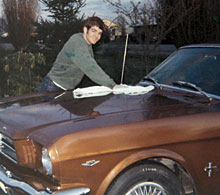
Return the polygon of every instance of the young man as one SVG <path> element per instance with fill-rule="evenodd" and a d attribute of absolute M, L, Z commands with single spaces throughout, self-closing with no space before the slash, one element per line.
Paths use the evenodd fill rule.
<path fill-rule="evenodd" d="M 73 89 L 79 85 L 82 80 L 84 76 L 87 76 L 90 80 L 99 85 L 106 86 L 112 88 L 117 84 L 99 67 L 95 60 L 93 52 L 92 45 L 97 43 L 101 38 L 102 34 L 105 29 L 105 25 L 101 19 L 97 17 L 89 17 L 86 22 L 83 28 L 83 33 L 74 34 L 70 38 L 66 43 L 58 55 L 54 63 L 52 68 L 43 80 L 39 87 L 39 92 L 53 91 Z"/>

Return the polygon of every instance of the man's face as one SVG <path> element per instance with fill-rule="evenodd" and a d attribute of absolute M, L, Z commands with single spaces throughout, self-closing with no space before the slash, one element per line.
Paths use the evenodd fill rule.
<path fill-rule="evenodd" d="M 97 26 L 92 26 L 88 31 L 87 27 L 84 27 L 83 30 L 83 36 L 87 43 L 90 44 L 96 44 L 100 39 L 102 35 L 102 30 Z"/>

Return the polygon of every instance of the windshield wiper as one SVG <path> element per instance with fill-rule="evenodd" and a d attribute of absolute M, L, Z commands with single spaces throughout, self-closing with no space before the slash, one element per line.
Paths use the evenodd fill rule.
<path fill-rule="evenodd" d="M 212 98 L 205 92 L 199 87 L 192 83 L 183 81 L 176 81 L 172 83 L 174 84 L 172 85 L 176 85 L 191 89 L 198 91 L 199 93 L 208 98 L 209 101 L 212 101 Z"/>
<path fill-rule="evenodd" d="M 145 76 L 143 79 L 143 80 L 148 81 L 150 81 L 154 84 L 160 89 L 162 89 L 161 86 L 157 81 L 157 80 L 150 76 Z"/>

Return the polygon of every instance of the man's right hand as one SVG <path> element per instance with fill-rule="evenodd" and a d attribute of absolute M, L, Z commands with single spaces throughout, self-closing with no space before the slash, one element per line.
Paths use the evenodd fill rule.
<path fill-rule="evenodd" d="M 124 88 L 128 88 L 128 86 L 123 84 L 119 84 L 121 85 L 116 85 L 112 88 L 115 89 Z"/>

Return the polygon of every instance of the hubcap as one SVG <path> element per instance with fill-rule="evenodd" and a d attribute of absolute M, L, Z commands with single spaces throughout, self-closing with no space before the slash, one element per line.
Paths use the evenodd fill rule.
<path fill-rule="evenodd" d="M 143 182 L 141 183 L 140 183 L 131 188 L 125 195 L 166 195 L 165 190 L 162 186 L 156 183 L 152 182 Z"/>

